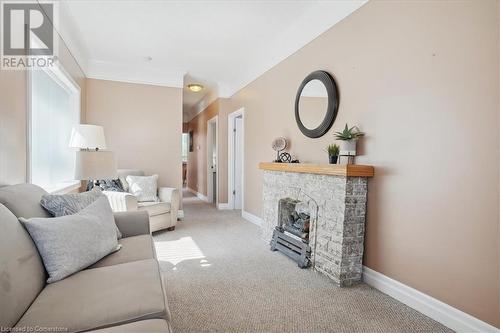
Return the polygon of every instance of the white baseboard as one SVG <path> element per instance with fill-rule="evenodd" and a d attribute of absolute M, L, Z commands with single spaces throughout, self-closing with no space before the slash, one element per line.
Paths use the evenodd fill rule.
<path fill-rule="evenodd" d="M 208 202 L 208 198 L 204 195 L 190 188 L 187 188 L 188 191 L 192 193 L 196 196 L 201 200 L 207 202 Z"/>
<path fill-rule="evenodd" d="M 178 210 L 178 216 L 177 214 L 178 218 L 179 219 L 185 218 L 184 217 L 184 211 L 182 210 Z"/>
<path fill-rule="evenodd" d="M 217 206 L 218 209 L 221 210 L 229 210 L 230 208 L 228 203 L 218 203 Z"/>
<path fill-rule="evenodd" d="M 246 211 L 242 210 L 242 217 L 246 220 L 258 226 L 261 226 L 262 222 L 262 220 L 261 218 Z"/>
<path fill-rule="evenodd" d="M 429 317 L 458 332 L 492 332 L 499 333 L 500 330 L 489 324 L 419 291 L 373 270 L 367 267 L 363 266 L 363 279 L 365 283 L 418 311 Z"/>

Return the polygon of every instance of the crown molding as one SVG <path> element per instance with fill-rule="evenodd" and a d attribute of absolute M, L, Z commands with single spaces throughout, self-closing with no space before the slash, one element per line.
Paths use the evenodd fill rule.
<path fill-rule="evenodd" d="M 178 88 L 182 89 L 182 84 L 178 85 L 173 85 L 160 82 L 143 80 L 133 80 L 125 79 L 113 76 L 99 75 L 87 75 L 86 78 L 89 79 L 102 80 L 118 82 L 125 83 L 136 84 L 147 85 L 164 87 L 171 88 Z"/>

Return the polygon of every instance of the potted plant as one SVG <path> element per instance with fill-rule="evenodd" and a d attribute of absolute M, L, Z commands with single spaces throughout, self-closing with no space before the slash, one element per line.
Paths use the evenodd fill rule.
<path fill-rule="evenodd" d="M 357 126 L 353 126 L 350 129 L 346 123 L 344 130 L 341 132 L 335 132 L 334 134 L 337 140 L 341 140 L 340 151 L 342 155 L 346 155 L 355 156 L 356 154 L 356 143 L 359 138 L 365 135 L 365 133 L 361 132 Z"/>
<path fill-rule="evenodd" d="M 329 145 L 328 145 L 326 150 L 329 156 L 329 163 L 332 164 L 337 164 L 338 157 L 340 149 L 340 147 L 336 144 L 331 144 Z"/>

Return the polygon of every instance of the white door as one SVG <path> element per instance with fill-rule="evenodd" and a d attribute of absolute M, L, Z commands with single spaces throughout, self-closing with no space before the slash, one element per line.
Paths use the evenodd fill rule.
<path fill-rule="evenodd" d="M 212 129 L 212 138 L 211 147 L 212 145 L 211 154 L 212 152 L 211 164 L 212 178 L 207 181 L 212 181 L 212 195 L 211 202 L 216 203 L 217 203 L 217 158 L 218 160 L 217 153 L 217 124 L 218 123 L 215 122 L 211 123 Z"/>
<path fill-rule="evenodd" d="M 242 209 L 242 185 L 243 151 L 243 121 L 241 116 L 236 118 L 234 126 L 235 130 L 234 135 L 235 135 L 234 156 L 234 162 L 235 160 L 234 169 L 234 209 Z"/>

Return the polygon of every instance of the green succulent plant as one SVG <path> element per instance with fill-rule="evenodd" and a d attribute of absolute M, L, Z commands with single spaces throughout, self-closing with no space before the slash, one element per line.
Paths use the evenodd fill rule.
<path fill-rule="evenodd" d="M 329 156 L 337 156 L 339 155 L 340 147 L 336 144 L 331 144 L 327 146 L 326 150 Z"/>
<path fill-rule="evenodd" d="M 355 140 L 365 135 L 365 133 L 361 132 L 357 126 L 353 126 L 350 129 L 346 123 L 344 130 L 341 132 L 335 132 L 334 135 L 336 139 L 345 141 L 354 140 Z"/>

